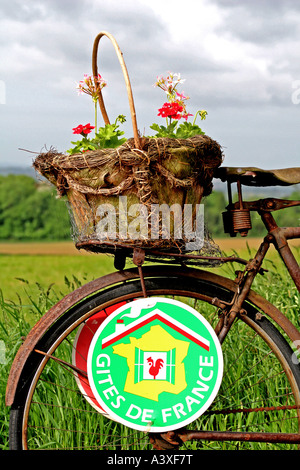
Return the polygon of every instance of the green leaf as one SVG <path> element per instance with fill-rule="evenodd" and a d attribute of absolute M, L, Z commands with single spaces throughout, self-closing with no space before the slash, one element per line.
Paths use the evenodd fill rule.
<path fill-rule="evenodd" d="M 175 132 L 175 129 L 178 123 L 177 121 L 174 121 L 166 127 L 162 125 L 160 126 L 157 124 L 155 123 L 149 127 L 157 132 L 153 137 L 157 138 L 160 137 L 164 137 L 175 138 L 176 136 L 174 132 Z"/>
<path fill-rule="evenodd" d="M 180 138 L 185 139 L 192 137 L 196 135 L 204 135 L 204 133 L 201 128 L 197 125 L 193 124 L 189 122 L 188 122 L 181 123 L 176 132 L 176 138 Z"/>
<path fill-rule="evenodd" d="M 81 141 L 71 142 L 74 146 L 66 152 L 72 155 L 76 153 L 80 153 L 89 150 L 94 150 L 104 148 L 115 148 L 123 144 L 128 139 L 124 138 L 119 138 L 125 133 L 119 129 L 118 121 L 122 123 L 126 121 L 125 116 L 119 115 L 114 124 L 108 124 L 103 127 L 100 127 L 96 133 L 94 138 L 83 137 Z"/>

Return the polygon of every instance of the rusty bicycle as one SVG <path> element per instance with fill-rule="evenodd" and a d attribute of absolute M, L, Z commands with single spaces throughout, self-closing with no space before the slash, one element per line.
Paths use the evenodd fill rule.
<path fill-rule="evenodd" d="M 276 223 L 272 213 L 278 210 L 300 205 L 300 201 L 285 200 L 270 198 L 248 201 L 243 198 L 241 185 L 262 186 L 291 185 L 300 183 L 300 168 L 269 171 L 252 168 L 236 168 L 220 167 L 214 175 L 228 185 L 228 205 L 224 214 L 224 225 L 226 233 L 246 235 L 251 228 L 250 212 L 258 213 L 266 228 L 266 234 L 254 257 L 248 261 L 233 255 L 221 258 L 222 262 L 241 266 L 232 280 L 192 264 L 199 256 L 175 253 L 162 263 L 146 265 L 147 251 L 126 246 L 115 254 L 116 272 L 92 281 L 69 294 L 47 312 L 29 334 L 20 348 L 12 366 L 7 387 L 6 402 L 10 408 L 10 449 L 141 449 L 145 448 L 164 449 L 260 449 L 297 448 L 300 443 L 300 369 L 297 350 L 300 346 L 300 332 L 283 312 L 252 290 L 253 281 L 264 273 L 263 262 L 270 246 L 275 246 L 299 292 L 300 288 L 300 268 L 288 244 L 289 239 L 300 238 L 300 227 L 280 228 Z M 187 427 L 163 433 L 138 432 L 108 418 L 102 410 L 97 409 L 88 381 L 86 362 L 87 348 L 99 324 L 120 306 L 135 299 L 152 296 L 174 298 L 191 305 L 211 323 L 221 343 L 224 357 L 224 374 L 219 393 L 210 407 L 198 420 Z M 86 342 L 77 353 L 78 333 L 84 330 Z M 134 268 L 125 269 L 125 258 L 133 253 Z M 231 191 L 232 183 L 237 185 L 237 201 L 233 202 Z"/>

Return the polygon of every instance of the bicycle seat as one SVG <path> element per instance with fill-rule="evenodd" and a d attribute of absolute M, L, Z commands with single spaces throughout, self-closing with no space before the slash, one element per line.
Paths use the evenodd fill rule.
<path fill-rule="evenodd" d="M 243 184 L 247 186 L 286 186 L 300 183 L 300 167 L 288 168 L 283 169 L 265 170 L 254 167 L 220 167 L 215 171 L 214 177 L 223 180 L 221 181 L 236 182 L 238 179 Z"/>

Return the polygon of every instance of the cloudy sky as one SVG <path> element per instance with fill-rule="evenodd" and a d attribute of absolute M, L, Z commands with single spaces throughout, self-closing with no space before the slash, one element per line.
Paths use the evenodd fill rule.
<path fill-rule="evenodd" d="M 164 102 L 164 93 L 153 86 L 157 75 L 165 74 L 169 71 L 179 72 L 186 80 L 180 89 L 190 96 L 188 111 L 195 114 L 198 109 L 207 109 L 208 115 L 202 129 L 224 147 L 225 165 L 270 168 L 299 166 L 300 160 L 300 2 L 296 0 L 17 0 L 0 0 L 0 166 L 16 165 L 31 166 L 33 154 L 19 150 L 21 148 L 36 152 L 52 146 L 63 152 L 70 147 L 70 141 L 74 139 L 72 128 L 88 122 L 93 123 L 93 106 L 88 96 L 78 96 L 75 87 L 85 73 L 91 74 L 91 55 L 94 38 L 101 31 L 106 30 L 115 36 L 124 55 L 132 85 L 139 129 L 143 134 L 151 133 L 149 126 L 154 122 L 165 124 L 157 115 L 157 110 Z M 104 95 L 109 117 L 113 122 L 118 114 L 125 114 L 128 119 L 124 129 L 128 137 L 132 136 L 130 116 L 122 74 L 112 46 L 106 37 L 100 41 L 99 60 L 99 71 L 108 83 Z"/>

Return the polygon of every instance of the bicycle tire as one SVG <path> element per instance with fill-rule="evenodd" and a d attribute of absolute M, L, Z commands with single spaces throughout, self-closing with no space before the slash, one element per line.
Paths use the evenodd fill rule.
<path fill-rule="evenodd" d="M 252 303 L 244 302 L 247 314 L 239 317 L 222 345 L 225 363 L 227 367 L 219 393 L 208 411 L 193 424 L 195 428 L 216 430 L 245 431 L 254 430 L 258 432 L 299 433 L 300 381 L 300 368 L 287 341 L 265 314 Z M 62 372 L 62 364 L 33 351 L 24 368 L 18 384 L 14 402 L 11 408 L 9 436 L 10 448 L 14 450 L 27 449 L 55 448 L 88 449 L 99 448 L 108 449 L 149 447 L 144 434 L 133 430 L 133 437 L 129 437 L 131 430 L 110 420 L 95 411 L 78 389 L 73 373 Z M 142 296 L 141 285 L 137 279 L 104 290 L 89 297 L 64 313 L 40 339 L 35 349 L 66 359 L 69 363 L 75 334 L 80 326 L 99 311 Z M 175 276 L 170 278 L 158 276 L 144 281 L 148 295 L 175 296 L 201 309 L 201 313 L 209 317 L 215 315 L 217 309 L 213 305 L 213 298 L 228 302 L 234 293 L 227 288 L 202 279 L 185 279 Z M 200 441 L 183 444 L 194 448 L 259 449 L 282 448 L 282 444 L 270 443 Z M 100 437 L 101 432 L 112 428 L 112 441 L 107 448 L 106 437 Z M 70 431 L 71 416 L 77 428 Z M 238 389 L 238 383 L 242 380 L 244 388 Z M 76 409 L 69 406 L 72 401 L 76 402 Z M 284 448 L 295 448 L 291 445 L 283 444 Z M 44 401 L 40 401 L 44 394 L 48 394 Z M 55 423 L 60 415 L 62 423 Z M 93 426 L 98 428 L 96 435 Z M 69 381 L 73 382 L 72 389 Z"/>

